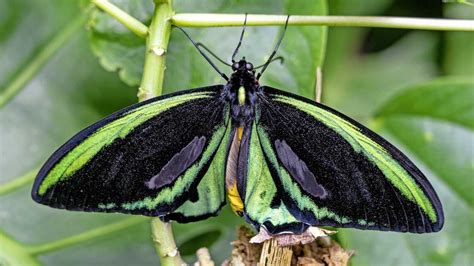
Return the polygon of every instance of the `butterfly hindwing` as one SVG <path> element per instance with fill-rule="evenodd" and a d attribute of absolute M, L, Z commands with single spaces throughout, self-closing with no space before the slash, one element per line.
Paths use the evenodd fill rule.
<path fill-rule="evenodd" d="M 254 225 L 258 229 L 261 225 L 270 233 L 290 232 L 302 233 L 308 226 L 295 218 L 289 211 L 286 203 L 281 200 L 280 193 L 280 188 L 272 176 L 271 169 L 262 148 L 262 142 L 257 132 L 257 124 L 254 122 L 246 127 L 243 136 L 241 152 L 239 158 L 239 193 L 242 198 L 244 205 L 243 215 L 248 222 Z"/>
<path fill-rule="evenodd" d="M 257 109 L 256 128 L 262 150 L 272 178 L 279 192 L 277 196 L 297 220 L 309 225 L 328 225 L 332 226 L 420 233 L 439 231 L 443 224 L 443 212 L 438 197 L 425 177 L 407 157 L 385 140 L 355 121 L 327 107 L 298 96 L 267 87 L 262 87 L 262 91 Z"/>
<path fill-rule="evenodd" d="M 171 214 L 166 217 L 167 220 L 174 220 L 180 222 L 187 222 L 199 220 L 216 215 L 221 208 L 226 203 L 225 198 L 226 196 L 224 187 L 225 187 L 225 169 L 223 166 L 225 166 L 228 147 L 228 140 L 231 130 L 231 123 L 227 122 L 228 125 L 220 143 L 213 158 L 210 162 L 206 172 L 198 184 L 196 189 L 198 200 L 189 199 Z"/>
<path fill-rule="evenodd" d="M 37 202 L 54 207 L 75 210 L 132 213 L 153 216 L 161 216 L 165 219 L 173 217 L 175 210 L 179 209 L 181 214 L 174 217 L 182 221 L 195 220 L 215 214 L 224 203 L 224 186 L 219 181 L 224 178 L 219 171 L 215 171 L 215 160 L 222 160 L 221 143 L 228 130 L 229 118 L 228 105 L 220 99 L 221 85 L 170 94 L 137 104 L 113 114 L 80 132 L 54 153 L 39 172 L 33 188 L 32 195 Z M 205 199 L 202 199 L 202 185 L 215 193 Z M 189 202 L 196 204 L 192 210 L 185 206 Z"/>

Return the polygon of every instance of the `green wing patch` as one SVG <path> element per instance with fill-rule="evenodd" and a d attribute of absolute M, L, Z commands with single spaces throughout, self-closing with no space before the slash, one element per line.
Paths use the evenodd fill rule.
<path fill-rule="evenodd" d="M 212 160 L 204 176 L 197 186 L 198 200 L 194 202 L 190 200 L 188 200 L 175 211 L 174 214 L 169 215 L 170 220 L 183 221 L 191 221 L 201 219 L 208 216 L 217 215 L 218 212 L 225 203 L 225 199 L 226 195 L 225 190 L 225 168 L 222 166 L 225 165 L 228 147 L 228 141 L 231 130 L 231 123 L 228 122 L 227 128 L 222 138 L 219 147 Z"/>
<path fill-rule="evenodd" d="M 248 167 L 245 186 L 244 210 L 246 217 L 254 223 L 265 226 L 270 232 L 276 230 L 272 228 L 286 228 L 299 223 L 292 214 L 291 215 L 283 202 L 278 199 L 277 187 L 273 179 L 265 158 L 257 131 L 255 123 L 251 126 L 250 142 L 248 156 Z"/>

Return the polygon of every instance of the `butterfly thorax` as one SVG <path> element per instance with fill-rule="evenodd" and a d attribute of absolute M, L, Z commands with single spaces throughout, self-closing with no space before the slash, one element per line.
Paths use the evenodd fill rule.
<path fill-rule="evenodd" d="M 232 122 L 235 129 L 231 138 L 226 169 L 226 186 L 227 194 L 230 205 L 234 212 L 240 215 L 243 213 L 244 205 L 237 189 L 238 167 L 238 155 L 240 151 L 243 132 L 245 127 L 252 123 L 255 116 L 255 107 L 257 99 L 256 93 L 260 87 L 252 64 L 243 59 L 232 65 L 233 72 L 223 91 L 223 98 L 231 104 L 231 112 Z"/>
<path fill-rule="evenodd" d="M 225 99 L 230 102 L 231 106 L 233 123 L 238 126 L 243 126 L 253 120 L 254 116 L 254 108 L 257 98 L 256 93 L 260 87 L 255 75 L 255 71 L 252 64 L 243 59 L 238 62 L 235 62 L 232 66 L 233 72 L 229 80 L 224 89 L 223 94 Z"/>

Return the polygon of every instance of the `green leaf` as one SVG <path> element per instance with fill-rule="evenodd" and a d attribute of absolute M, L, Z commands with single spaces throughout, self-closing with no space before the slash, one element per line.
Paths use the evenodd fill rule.
<path fill-rule="evenodd" d="M 469 265 L 473 258 L 471 250 L 473 242 L 472 230 L 474 223 L 474 204 L 472 175 L 474 168 L 473 140 L 474 136 L 474 82 L 468 79 L 451 77 L 437 80 L 406 89 L 400 94 L 389 101 L 381 108 L 373 125 L 385 136 L 410 155 L 432 183 L 439 196 L 444 208 L 445 216 L 445 226 L 442 231 L 435 234 L 425 235 L 400 234 L 343 230 L 342 237 L 347 246 L 357 248 L 357 255 L 353 260 L 356 265 L 378 264 L 382 262 L 399 265 L 432 264 Z"/>
<path fill-rule="evenodd" d="M 405 87 L 423 81 L 428 80 L 435 75 L 434 59 L 437 37 L 431 33 L 421 32 L 414 32 L 406 36 L 392 46 L 378 53 L 362 55 L 355 53 L 341 61 L 339 67 L 327 73 L 324 86 L 323 95 L 324 102 L 341 111 L 359 120 L 365 120 L 371 117 L 379 107 Z M 328 46 L 332 46 L 329 41 Z"/>
<path fill-rule="evenodd" d="M 118 71 L 121 80 L 131 86 L 137 86 L 140 82 L 143 70 L 143 66 L 145 51 L 144 39 L 137 36 L 109 15 L 96 8 L 90 17 L 89 26 L 91 30 L 89 35 L 92 49 L 99 59 L 102 66 L 109 71 Z M 117 1 L 110 1 L 122 9 L 126 10 L 129 14 L 148 25 L 150 21 L 154 7 L 153 1 L 143 0 L 133 1 L 119 0 Z"/>
<path fill-rule="evenodd" d="M 0 162 L 0 184 L 4 184 L 26 173 L 42 164 L 50 154 L 76 132 L 87 125 L 120 108 L 135 102 L 135 90 L 123 85 L 113 73 L 108 73 L 101 68 L 90 50 L 83 24 L 71 29 L 71 23 L 76 23 L 77 17 L 85 15 L 76 2 L 62 1 L 52 4 L 48 1 L 25 1 L 11 2 L 0 7 L 1 12 L 0 63 L 1 72 L 7 75 L 0 75 L 0 88 L 4 89 L 22 80 L 19 93 L 0 110 L 0 151 L 2 155 Z M 30 198 L 31 180 L 25 186 L 0 198 L 1 241 L 0 264 L 15 265 L 31 265 L 33 259 L 29 257 L 31 245 L 37 245 L 65 238 L 78 233 L 119 221 L 126 217 L 115 215 L 108 216 L 74 213 L 51 209 L 34 203 Z M 136 245 L 148 250 L 149 262 L 153 262 L 155 254 L 152 246 L 147 242 L 125 241 L 121 240 L 122 249 L 131 245 Z M 82 261 L 86 256 L 74 253 L 61 256 L 72 261 Z M 103 255 L 104 260 L 113 261 L 119 253 L 117 247 L 110 247 L 114 254 Z M 42 255 L 36 259 L 43 263 L 65 265 L 49 259 L 48 255 Z M 137 260 L 123 255 L 117 262 L 132 264 Z M 38 59 L 38 55 L 46 47 L 55 48 Z M 140 233 L 145 236 L 149 235 L 148 223 Z M 63 39 L 59 45 L 50 45 L 57 40 L 57 35 Z M 34 71 L 24 71 L 31 69 L 31 64 L 35 65 Z M 64 35 L 64 30 L 72 32 Z"/>
<path fill-rule="evenodd" d="M 323 75 L 324 79 L 322 98 L 324 103 L 360 121 L 370 119 L 382 104 L 407 86 L 431 79 L 436 73 L 436 51 L 439 38 L 434 32 L 412 32 L 386 49 L 376 53 L 365 54 L 360 51 L 369 34 L 370 28 L 346 28 L 332 27 L 330 31 L 325 66 Z M 383 15 L 386 10 L 396 9 L 398 2 L 390 0 L 377 1 L 363 0 L 353 1 L 329 1 L 329 8 L 331 15 L 347 15 L 378 16 Z"/>
<path fill-rule="evenodd" d="M 24 86 L 19 86 L 19 94 L 0 109 L 0 153 L 9 155 L 0 159 L 0 237 L 3 244 L 7 238 L 12 241 L 10 246 L 1 245 L 0 262 L 15 262 L 3 254 L 19 254 L 15 259 L 37 261 L 47 265 L 91 264 L 106 265 L 152 265 L 158 261 L 151 239 L 148 219 L 136 220 L 126 215 L 70 212 L 50 208 L 34 203 L 30 197 L 32 170 L 40 166 L 53 151 L 79 130 L 110 113 L 136 101 L 136 89 L 124 85 L 121 80 L 135 87 L 140 80 L 143 65 L 144 41 L 135 36 L 107 15 L 95 9 L 90 21 L 74 28 L 54 50 L 42 59 L 36 71 L 30 72 Z M 76 2 L 43 0 L 32 1 L 22 0 L 9 4 L 0 3 L 0 71 L 9 75 L 0 75 L 0 89 L 3 89 L 28 67 L 40 51 L 65 30 L 76 16 L 86 15 Z M 273 83 L 285 89 L 285 80 L 291 81 L 294 87 L 288 89 L 311 96 L 314 89 L 314 68 L 322 63 L 323 53 L 316 47 L 324 47 L 325 33 L 320 27 L 290 28 L 281 49 L 290 56 L 281 67 L 278 62 L 271 65 L 264 76 L 275 76 Z M 196 223 L 173 225 L 178 246 L 190 255 L 204 244 L 209 244 L 212 256 L 218 263 L 230 255 L 230 242 L 235 239 L 235 226 L 245 222 L 226 207 L 219 217 Z M 180 33 L 174 30 L 170 44 L 166 77 L 166 92 L 224 82 Z M 176 1 L 176 12 L 252 12 L 287 13 L 285 2 L 269 0 L 256 2 L 250 1 L 184 1 Z M 257 63 L 262 63 L 272 50 L 281 27 L 254 27 L 249 29 L 239 56 L 246 55 Z M 227 60 L 236 46 L 241 29 L 236 27 L 223 29 L 187 29 L 195 39 L 203 42 Z M 137 1 L 112 1 L 147 24 L 152 11 L 151 0 Z M 306 2 L 300 7 L 292 3 L 287 5 L 292 14 L 304 13 L 325 14 L 324 1 L 310 5 Z M 300 49 L 300 44 L 291 42 L 290 35 L 302 36 L 301 42 L 313 52 L 297 51 L 290 54 L 290 49 Z M 299 66 L 302 73 L 291 73 L 282 81 L 278 76 L 279 71 L 288 72 L 290 67 L 298 67 L 299 62 L 309 62 Z M 205 243 L 195 240 L 210 236 L 213 241 Z M 119 76 L 103 70 L 119 70 Z M 193 261 L 193 255 L 184 257 L 189 262 Z M 21 252 L 15 252 L 17 246 Z"/>
<path fill-rule="evenodd" d="M 278 55 L 282 55 L 285 60 L 283 64 L 276 62 L 270 66 L 261 80 L 263 84 L 274 86 L 303 95 L 314 98 L 316 66 L 323 66 L 326 38 L 326 29 L 322 27 L 290 27 L 280 48 Z M 109 71 L 118 70 L 121 79 L 128 84 L 135 86 L 139 84 L 142 71 L 144 48 L 143 40 L 129 32 L 125 28 L 109 16 L 100 11 L 96 11 L 90 20 L 91 30 L 90 38 L 94 52 L 100 59 L 101 64 Z M 181 32 L 173 30 L 167 56 L 167 66 L 164 90 L 166 94 L 180 89 L 185 89 L 224 82 L 197 51 Z M 203 12 L 230 13 L 242 12 L 257 13 L 264 9 L 267 13 L 282 14 L 288 13 L 302 14 L 323 15 L 327 13 L 326 1 L 322 0 L 309 2 L 299 1 L 273 1 L 267 0 L 256 3 L 250 0 L 228 3 L 222 0 L 217 1 L 175 1 L 174 6 L 176 12 L 195 12 L 199 10 Z M 244 56 L 256 65 L 263 63 L 271 53 L 282 27 L 248 27 L 237 58 Z M 215 28 L 185 29 L 195 41 L 201 42 L 225 60 L 230 61 L 230 57 L 237 44 L 241 27 L 233 28 Z M 143 22 L 147 22 L 150 18 L 151 13 L 141 12 L 147 9 L 149 1 L 133 1 L 117 0 L 113 2 Z M 231 72 L 229 67 L 219 64 L 220 68 L 227 73 Z"/>
<path fill-rule="evenodd" d="M 412 32 L 386 49 L 376 53 L 365 54 L 358 51 L 367 39 L 368 29 L 355 28 L 330 28 L 325 66 L 323 102 L 368 125 L 406 153 L 427 176 L 440 197 L 445 213 L 445 226 L 442 231 L 434 234 L 421 235 L 341 229 L 336 236 L 347 249 L 356 251 L 351 265 L 470 265 L 473 259 L 471 249 L 473 242 L 474 215 L 472 205 L 472 189 L 473 155 L 472 110 L 474 105 L 471 85 L 473 81 L 471 43 L 472 33 L 445 32 L 446 39 L 439 38 L 437 34 L 426 32 Z M 329 8 L 332 15 L 381 15 L 388 10 L 397 10 L 398 1 L 377 1 L 377 5 L 373 5 L 373 1 L 359 0 L 355 1 L 331 1 Z M 465 6 L 445 5 L 448 17 L 464 18 L 473 11 Z M 464 75 L 467 77 L 449 77 L 429 82 L 438 75 L 440 69 L 451 75 Z M 441 53 L 443 60 L 439 60 L 438 52 L 443 49 Z"/>
<path fill-rule="evenodd" d="M 474 201 L 472 175 L 474 168 L 473 142 L 474 138 L 474 81 L 467 79 L 451 78 L 449 79 L 442 79 L 409 89 L 393 99 L 382 108 L 378 117 L 380 125 L 391 132 L 390 133 L 410 149 L 410 151 L 452 188 L 470 207 L 474 207 Z"/>
<path fill-rule="evenodd" d="M 291 27 L 288 29 L 278 54 L 282 56 L 285 60 L 283 64 L 276 63 L 272 66 L 272 70 L 265 73 L 262 83 L 296 93 L 311 99 L 315 99 L 316 73 L 316 68 L 323 66 L 326 45 L 327 27 L 309 26 L 304 27 Z M 323 15 L 327 14 L 327 7 L 325 1 L 307 1 L 303 3 L 300 1 L 292 1 L 286 0 L 286 14 L 315 15 Z M 306 58 L 311 58 L 311 60 L 303 60 Z"/>
<path fill-rule="evenodd" d="M 391 99 L 377 112 L 377 117 L 401 116 L 422 117 L 428 118 L 442 122 L 451 123 L 454 125 L 467 127 L 467 129 L 474 130 L 474 107 L 473 103 L 474 95 L 474 80 L 469 78 L 457 77 L 451 77 L 433 81 L 407 89 Z"/>

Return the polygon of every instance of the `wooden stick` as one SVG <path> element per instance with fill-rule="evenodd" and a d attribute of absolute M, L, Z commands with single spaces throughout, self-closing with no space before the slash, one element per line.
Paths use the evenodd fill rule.
<path fill-rule="evenodd" d="M 271 239 L 264 242 L 260 260 L 257 266 L 265 266 L 280 265 L 284 266 L 287 265 L 291 265 L 291 262 L 293 253 L 291 247 L 283 247 L 279 246 L 276 239 Z"/>

